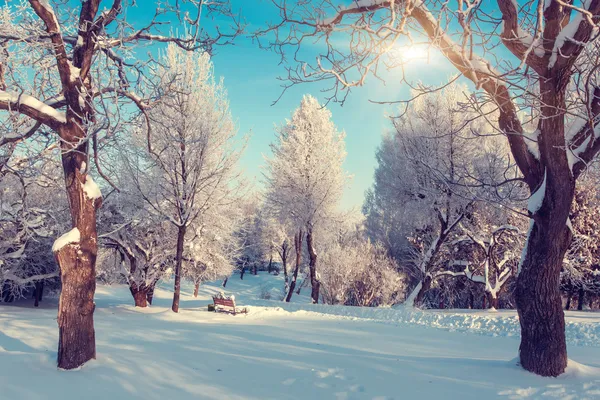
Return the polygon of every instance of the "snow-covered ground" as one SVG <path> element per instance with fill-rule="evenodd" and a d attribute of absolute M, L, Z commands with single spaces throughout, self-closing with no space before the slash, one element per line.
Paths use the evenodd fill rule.
<path fill-rule="evenodd" d="M 249 314 L 234 316 L 206 312 L 211 295 L 221 290 L 218 284 L 202 286 L 198 299 L 191 296 L 192 287 L 184 286 L 180 314 L 170 312 L 171 294 L 167 283 L 156 294 L 154 306 L 147 309 L 134 309 L 127 287 L 121 286 L 97 286 L 95 319 L 98 357 L 78 371 L 58 371 L 55 366 L 57 340 L 56 301 L 45 300 L 41 309 L 33 309 L 30 302 L 13 305 L 0 305 L 0 399 L 169 399 L 190 398 L 213 399 L 421 399 L 552 398 L 570 399 L 600 398 L 600 314 L 588 312 L 568 313 L 567 331 L 571 361 L 566 374 L 558 378 L 540 378 L 525 372 L 516 365 L 518 342 L 518 322 L 514 312 L 426 312 L 397 309 L 365 309 L 307 304 L 307 297 L 299 296 L 293 304 L 258 299 L 260 293 L 282 283 L 279 277 L 247 274 L 242 282 L 237 275 L 229 280 L 225 293 L 235 293 L 238 304 L 249 305 Z"/>

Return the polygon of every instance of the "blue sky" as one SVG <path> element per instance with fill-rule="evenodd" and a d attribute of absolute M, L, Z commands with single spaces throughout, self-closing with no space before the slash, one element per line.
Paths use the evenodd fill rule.
<path fill-rule="evenodd" d="M 269 154 L 269 145 L 275 137 L 274 124 L 280 125 L 299 104 L 303 94 L 310 94 L 324 101 L 321 91 L 327 84 L 308 84 L 297 86 L 288 91 L 276 105 L 271 105 L 281 94 L 281 82 L 276 79 L 286 73 L 283 66 L 278 65 L 280 59 L 278 55 L 261 49 L 248 38 L 239 38 L 234 45 L 217 48 L 213 59 L 216 76 L 223 76 L 228 92 L 232 114 L 238 123 L 240 135 L 252 133 L 241 163 L 247 177 L 255 181 L 257 188 L 261 187 L 261 168 L 264 163 L 263 154 Z M 391 127 L 385 115 L 394 111 L 393 107 L 374 104 L 368 100 L 388 100 L 406 98 L 408 94 L 408 87 L 398 84 L 399 77 L 392 71 L 385 85 L 374 79 L 368 79 L 365 87 L 355 88 L 343 107 L 336 103 L 329 104 L 333 119 L 339 130 L 345 130 L 347 155 L 345 167 L 353 178 L 343 197 L 341 204 L 342 208 L 361 207 L 364 199 L 364 193 L 371 185 L 376 164 L 375 153 L 383 132 Z M 269 20 L 277 21 L 276 11 L 270 1 L 252 0 L 234 0 L 234 7 L 239 10 L 248 24 L 248 30 L 253 31 Z M 417 60 L 407 68 L 408 75 L 432 83 L 445 82 L 455 71 L 439 56 L 432 55 L 429 63 Z M 140 0 L 134 18 L 142 19 L 144 14 L 153 12 L 154 0 Z"/>

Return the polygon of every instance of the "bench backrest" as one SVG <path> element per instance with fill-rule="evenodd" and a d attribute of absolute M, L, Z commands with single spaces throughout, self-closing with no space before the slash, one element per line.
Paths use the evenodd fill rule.
<path fill-rule="evenodd" d="M 216 305 L 222 306 L 235 308 L 235 304 L 234 300 L 230 299 L 226 299 L 218 298 L 213 297 L 214 303 Z"/>

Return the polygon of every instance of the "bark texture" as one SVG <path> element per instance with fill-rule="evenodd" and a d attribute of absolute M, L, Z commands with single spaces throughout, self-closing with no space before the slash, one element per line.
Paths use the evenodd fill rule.
<path fill-rule="evenodd" d="M 174 283 L 174 293 L 172 305 L 172 311 L 177 313 L 179 310 L 180 296 L 181 278 L 183 257 L 184 243 L 185 236 L 186 232 L 186 228 L 184 224 L 178 228 L 178 232 L 176 254 L 175 282 Z"/>
<path fill-rule="evenodd" d="M 559 287 L 561 270 L 564 256 L 571 242 L 572 234 L 567 225 L 569 214 L 575 191 L 575 179 L 569 166 L 564 149 L 564 112 L 556 111 L 565 109 L 564 86 L 557 81 L 550 80 L 540 85 L 543 99 L 542 115 L 548 116 L 541 119 L 539 126 L 540 132 L 538 143 L 545 170 L 532 194 L 541 200 L 540 204 L 530 203 L 531 223 L 527 246 L 518 277 L 515 295 L 521 330 L 520 358 L 522 366 L 527 370 L 542 376 L 557 376 L 563 373 L 567 365 L 567 354 L 565 334 L 565 323 Z"/>
<path fill-rule="evenodd" d="M 138 307 L 147 307 L 148 305 L 148 291 L 146 290 L 138 290 L 134 292 L 132 290 L 132 294 L 134 298 L 135 306 Z"/>
<path fill-rule="evenodd" d="M 101 204 L 101 198 L 91 199 L 83 188 L 87 178 L 85 166 L 88 150 L 86 142 L 82 143 L 79 141 L 86 136 L 81 127 L 74 124 L 62 128 L 60 134 L 65 141 L 61 142 L 62 152 L 62 162 L 73 227 L 79 230 L 79 242 L 66 245 L 54 252 L 59 265 L 62 285 L 57 319 L 59 327 L 58 367 L 64 369 L 73 369 L 96 357 L 94 324 L 93 322 L 95 282 L 95 265 L 97 253 L 96 210 Z"/>

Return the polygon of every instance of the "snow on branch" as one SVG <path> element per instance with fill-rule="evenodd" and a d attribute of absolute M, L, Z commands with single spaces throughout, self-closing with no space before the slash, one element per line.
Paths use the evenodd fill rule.
<path fill-rule="evenodd" d="M 50 127 L 55 128 L 62 124 L 66 123 L 66 118 L 65 113 L 57 110 L 51 106 L 31 96 L 21 93 L 17 93 L 0 90 L 0 110 L 14 111 L 22 113 L 29 117 Z"/>

